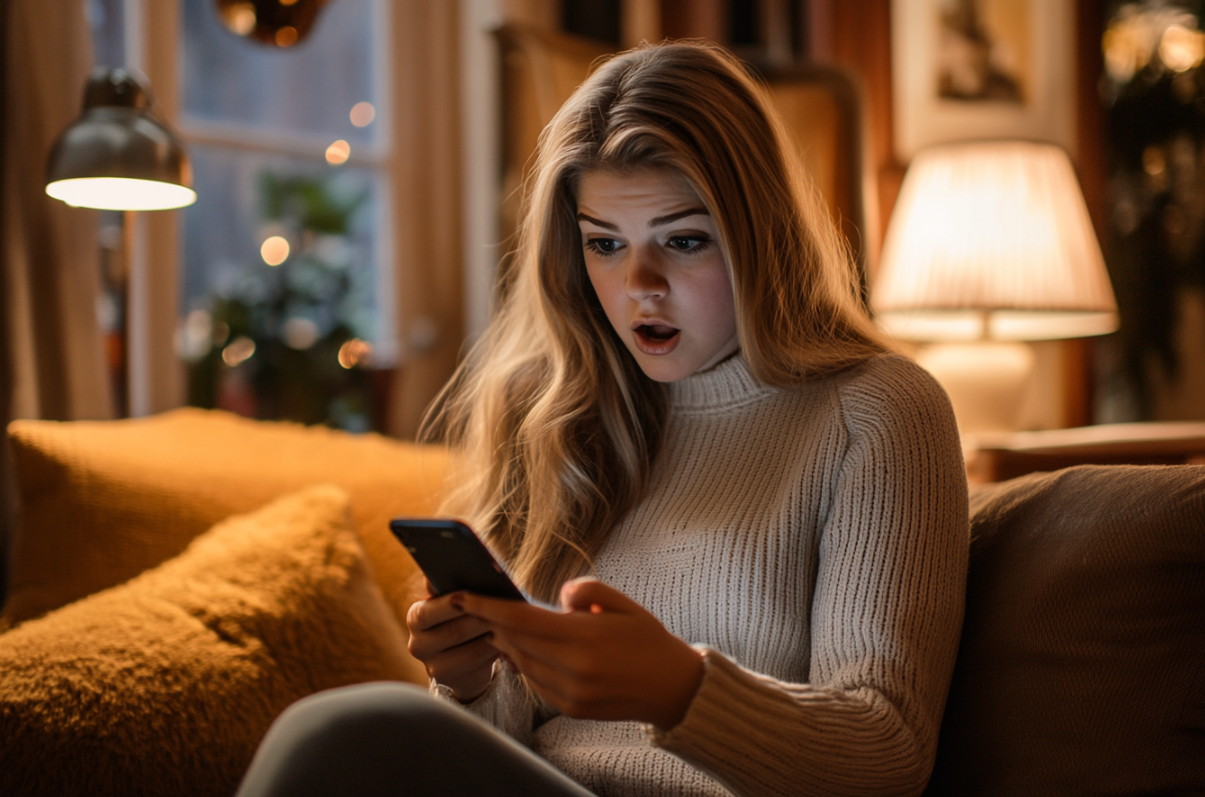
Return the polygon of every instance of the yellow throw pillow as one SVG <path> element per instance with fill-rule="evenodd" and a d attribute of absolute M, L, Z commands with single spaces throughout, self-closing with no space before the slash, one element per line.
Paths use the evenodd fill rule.
<path fill-rule="evenodd" d="M 320 427 L 253 421 L 223 412 L 187 408 L 144 419 L 98 422 L 15 421 L 8 427 L 18 479 L 20 509 L 10 563 L 9 596 L 0 619 L 0 630 L 124 581 L 181 552 L 194 537 L 231 514 L 253 510 L 278 497 L 318 483 L 335 483 L 351 494 L 354 523 L 388 601 L 401 619 L 412 598 L 414 563 L 388 531 L 388 520 L 395 515 L 429 515 L 437 507 L 446 463 L 445 449 L 402 442 L 375 435 L 353 435 Z"/>
<path fill-rule="evenodd" d="M 364 553 L 349 523 L 347 494 L 332 486 L 319 486 L 280 500 L 255 513 L 231 518 L 196 539 L 183 554 L 125 584 L 101 592 L 0 635 L 0 795 L 123 795 L 127 794 L 228 795 L 234 791 L 268 725 L 289 704 L 318 690 L 373 680 L 426 680 L 405 651 L 405 636 L 370 575 Z"/>

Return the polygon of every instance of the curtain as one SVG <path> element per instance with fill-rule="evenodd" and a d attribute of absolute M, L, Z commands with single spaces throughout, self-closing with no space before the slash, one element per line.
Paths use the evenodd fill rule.
<path fill-rule="evenodd" d="M 0 319 L 0 408 L 5 426 L 13 418 L 96 419 L 112 417 L 112 404 L 96 310 L 100 281 L 96 212 L 69 207 L 44 194 L 45 164 L 54 139 L 79 115 L 84 87 L 92 56 L 89 30 L 84 13 L 85 0 L 8 0 L 0 5 L 4 96 L 0 121 L 3 167 L 0 171 Z M 0 531 L 0 581 L 6 569 L 8 527 L 12 514 L 11 466 L 6 446 L 0 464 L 0 484 L 5 498 Z"/>

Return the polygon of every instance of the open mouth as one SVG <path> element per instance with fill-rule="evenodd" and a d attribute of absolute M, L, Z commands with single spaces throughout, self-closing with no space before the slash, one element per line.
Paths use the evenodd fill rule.
<path fill-rule="evenodd" d="M 652 341 L 656 341 L 663 342 L 671 339 L 678 334 L 679 330 L 671 326 L 662 324 L 645 324 L 640 326 L 636 329 L 638 334 Z"/>
<path fill-rule="evenodd" d="M 656 322 L 636 325 L 633 329 L 636 345 L 644 353 L 654 355 L 667 354 L 675 348 L 679 339 L 680 329 L 667 324 Z"/>

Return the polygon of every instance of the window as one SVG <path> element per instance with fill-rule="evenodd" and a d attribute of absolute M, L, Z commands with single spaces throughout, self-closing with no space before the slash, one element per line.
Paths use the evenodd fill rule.
<path fill-rule="evenodd" d="M 237 36 L 222 25 L 213 0 L 180 0 L 174 34 L 178 85 L 166 87 L 179 102 L 175 126 L 190 153 L 198 202 L 182 212 L 176 239 L 179 250 L 179 325 L 174 348 L 188 365 L 188 403 L 221 407 L 251 416 L 328 423 L 351 430 L 370 429 L 380 414 L 374 406 L 376 377 L 364 365 L 387 369 L 394 363 L 393 304 L 387 208 L 391 194 L 387 47 L 383 44 L 389 4 L 384 0 L 340 0 L 325 7 L 308 38 L 288 49 L 268 46 Z M 137 35 L 143 4 L 126 0 L 90 0 L 89 13 L 99 62 L 125 63 L 126 41 Z"/>

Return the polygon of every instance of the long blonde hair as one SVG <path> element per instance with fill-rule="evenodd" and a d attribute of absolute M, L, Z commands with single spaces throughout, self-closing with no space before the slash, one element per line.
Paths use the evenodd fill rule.
<path fill-rule="evenodd" d="M 445 511 L 470 521 L 504 559 L 520 584 L 538 598 L 552 601 L 563 582 L 588 570 L 613 527 L 640 497 L 668 414 L 666 388 L 645 376 L 611 328 L 587 277 L 576 213 L 576 190 L 582 174 L 596 169 L 627 173 L 649 168 L 669 169 L 687 178 L 714 219 L 734 290 L 739 343 L 753 375 L 764 384 L 786 387 L 860 363 L 884 348 L 857 300 L 857 276 L 843 240 L 795 158 L 776 112 L 737 59 L 714 45 L 681 42 L 642 47 L 605 61 L 564 105 L 541 135 L 535 167 L 527 184 L 517 250 L 499 276 L 497 311 L 486 331 L 431 409 L 422 437 L 447 443 L 459 454 Z"/>

